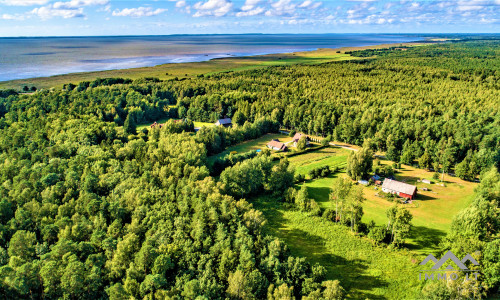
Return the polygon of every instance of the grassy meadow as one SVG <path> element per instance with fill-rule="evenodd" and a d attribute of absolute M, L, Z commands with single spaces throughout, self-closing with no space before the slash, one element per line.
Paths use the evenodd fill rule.
<path fill-rule="evenodd" d="M 250 200 L 256 209 L 261 210 L 268 221 L 265 226 L 265 232 L 286 241 L 292 255 L 307 258 L 310 263 L 319 263 L 327 269 L 327 279 L 338 279 L 346 290 L 348 298 L 361 299 L 417 299 L 419 290 L 418 269 L 419 257 L 406 250 L 391 250 L 384 247 L 374 245 L 369 239 L 357 237 L 347 227 L 330 222 L 320 217 L 310 216 L 306 213 L 288 208 L 272 199 L 265 197 Z"/>

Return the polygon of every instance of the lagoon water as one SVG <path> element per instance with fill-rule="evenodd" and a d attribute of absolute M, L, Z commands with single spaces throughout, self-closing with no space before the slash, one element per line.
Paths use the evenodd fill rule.
<path fill-rule="evenodd" d="M 151 66 L 169 63 L 204 61 L 211 59 L 232 56 L 243 56 L 313 50 L 319 48 L 331 48 L 373 45 L 377 44 L 406 42 L 423 40 L 420 36 L 377 34 L 278 34 L 273 35 L 261 34 L 245 34 L 243 35 L 180 35 L 158 36 L 120 36 L 98 37 L 44 37 L 22 38 L 0 38 L 0 81 L 47 76 L 70 73 Z"/>

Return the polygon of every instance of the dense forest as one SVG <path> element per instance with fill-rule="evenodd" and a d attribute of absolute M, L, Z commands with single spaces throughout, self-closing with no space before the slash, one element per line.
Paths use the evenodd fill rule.
<path fill-rule="evenodd" d="M 388 49 L 375 58 L 364 52 L 352 54 L 365 58 L 352 61 L 282 67 L 207 75 L 192 79 L 179 78 L 162 82 L 153 78 L 131 80 L 116 78 L 67 85 L 61 90 L 40 90 L 28 95 L 9 90 L 0 92 L 0 295 L 4 299 L 33 298 L 163 298 L 212 299 L 216 298 L 277 299 L 308 297 L 312 299 L 339 299 L 344 292 L 338 281 L 325 280 L 325 268 L 290 255 L 284 242 L 261 233 L 266 219 L 243 198 L 261 193 L 284 195 L 293 182 L 293 171 L 285 160 L 273 161 L 266 152 L 218 161 L 217 178 L 211 177 L 206 156 L 222 152 L 228 146 L 278 130 L 282 127 L 360 145 L 369 137 L 376 151 L 384 151 L 391 160 L 456 174 L 466 180 L 474 180 L 495 166 L 500 168 L 500 43 L 496 41 L 474 41 L 400 49 Z M 473 240 L 490 250 L 492 278 L 497 278 L 494 262 L 498 244 L 488 243 L 498 235 L 498 219 L 489 223 L 498 209 L 498 177 L 494 173 L 470 209 L 454 221 L 456 238 L 451 236 L 446 247 L 467 253 L 466 241 Z M 225 116 L 232 117 L 233 128 L 206 127 L 195 133 L 192 121 L 212 122 Z M 163 128 L 137 130 L 136 125 L 156 121 L 163 118 L 180 119 L 184 122 L 167 122 Z M 477 218 L 489 226 L 484 232 L 469 228 Z M 483 206 L 492 210 L 484 216 L 478 213 Z M 498 287 L 499 282 L 492 281 L 490 287 Z M 463 246 L 453 244 L 458 239 Z"/>

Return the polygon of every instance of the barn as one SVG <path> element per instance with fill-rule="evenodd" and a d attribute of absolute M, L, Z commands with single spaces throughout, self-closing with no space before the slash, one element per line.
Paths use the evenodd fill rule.
<path fill-rule="evenodd" d="M 398 196 L 412 200 L 416 197 L 417 193 L 417 188 L 416 186 L 405 183 L 398 181 L 386 178 L 383 183 L 382 186 L 382 191 L 386 193 L 388 193 L 397 194 Z"/>

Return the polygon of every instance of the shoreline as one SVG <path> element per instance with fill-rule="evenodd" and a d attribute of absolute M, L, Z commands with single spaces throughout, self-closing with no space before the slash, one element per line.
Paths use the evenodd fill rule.
<path fill-rule="evenodd" d="M 399 46 L 416 46 L 437 43 L 441 43 L 444 41 L 434 41 L 428 38 L 421 41 L 383 44 L 364 46 L 329 48 L 317 48 L 314 50 L 242 56 L 231 56 L 191 62 L 168 63 L 152 66 L 118 69 L 79 72 L 59 74 L 57 75 L 0 81 L 0 89 L 21 89 L 24 85 L 31 86 L 35 86 L 39 89 L 48 88 L 59 88 L 66 83 L 71 83 L 76 84 L 82 81 L 89 81 L 99 78 L 119 77 L 126 78 L 135 79 L 143 77 L 157 77 L 161 80 L 166 80 L 176 78 L 188 78 L 200 75 L 221 72 L 234 71 L 264 67 L 275 65 L 288 65 L 304 63 L 304 60 L 312 60 L 308 63 L 317 63 L 340 60 L 345 60 L 360 59 L 344 53 L 351 51 L 370 49 L 378 49 Z M 183 69 L 185 73 L 179 72 Z"/>

